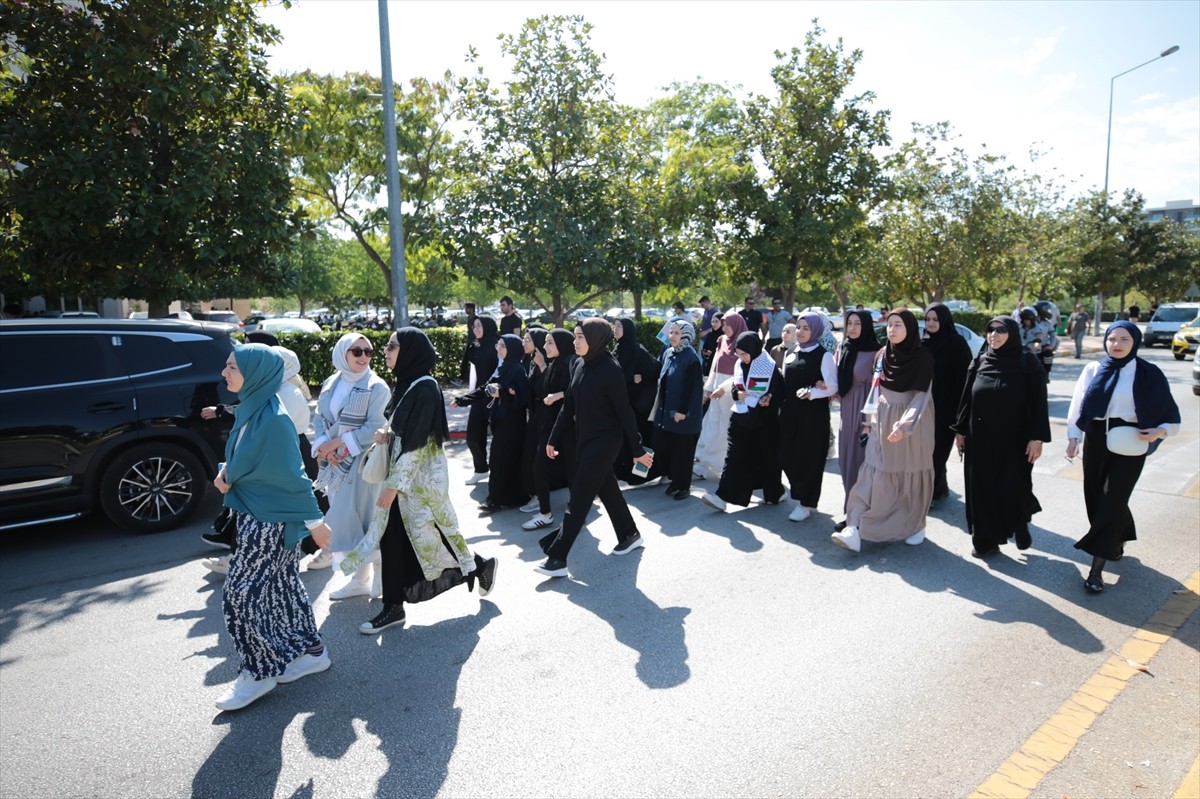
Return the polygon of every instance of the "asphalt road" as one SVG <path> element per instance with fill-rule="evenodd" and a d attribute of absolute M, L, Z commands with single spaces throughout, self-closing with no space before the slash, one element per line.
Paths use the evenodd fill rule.
<path fill-rule="evenodd" d="M 952 497 L 932 512 L 924 545 L 866 545 L 858 556 L 830 544 L 831 517 L 843 503 L 836 461 L 831 461 L 818 514 L 804 523 L 788 523 L 786 503 L 717 514 L 695 500 L 674 503 L 652 487 L 627 493 L 648 545 L 628 557 L 610 557 L 612 530 L 598 511 L 572 553 L 573 580 L 546 580 L 531 570 L 541 554 L 517 510 L 480 518 L 473 509 L 487 488 L 462 484 L 470 469 L 463 445 L 449 448 L 462 527 L 476 551 L 501 559 L 496 591 L 486 600 L 460 589 L 409 610 L 408 626 L 368 638 L 355 629 L 379 607 L 363 599 L 329 602 L 330 571 L 303 573 L 335 665 L 331 670 L 282 687 L 244 711 L 219 714 L 212 704 L 237 668 L 220 613 L 221 583 L 198 563 L 213 552 L 198 537 L 218 508 L 214 499 L 185 530 L 134 538 L 99 518 L 8 532 L 0 542 L 0 797 L 783 796 L 843 797 L 966 796 L 983 784 L 1199 570 L 1200 401 L 1190 391 L 1190 366 L 1157 349 L 1148 355 L 1168 373 L 1184 417 L 1184 433 L 1166 442 L 1145 470 L 1132 503 L 1141 533 L 1099 597 L 1082 589 L 1085 556 L 1071 546 L 1086 528 L 1079 461 L 1067 464 L 1061 418 L 1035 472 L 1035 489 L 1045 510 L 1034 519 L 1034 548 L 984 562 L 972 558 L 963 525 L 960 469 L 951 468 Z M 1032 796 L 1172 796 L 1200 751 L 1200 614 L 1192 612 L 1079 739 L 1064 761 L 1035 786 Z M 1081 361 L 1059 360 L 1051 387 L 1051 413 L 1063 417 Z"/>

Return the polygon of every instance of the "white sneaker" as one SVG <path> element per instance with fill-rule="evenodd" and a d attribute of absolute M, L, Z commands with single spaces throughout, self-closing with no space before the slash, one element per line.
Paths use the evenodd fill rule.
<path fill-rule="evenodd" d="M 712 508 L 718 511 L 725 511 L 727 507 L 726 502 L 720 498 L 715 493 L 707 492 L 701 496 L 702 502 Z"/>
<path fill-rule="evenodd" d="M 349 580 L 345 585 L 329 594 L 330 600 L 341 600 L 363 596 L 372 596 L 374 585 L 372 570 L 370 564 L 364 564 Z"/>
<path fill-rule="evenodd" d="M 222 711 L 243 709 L 275 688 L 277 683 L 277 678 L 271 676 L 257 681 L 248 672 L 240 672 L 236 680 L 216 702 L 216 707 Z"/>
<path fill-rule="evenodd" d="M 231 556 L 226 556 L 221 557 L 207 558 L 202 561 L 203 566 L 213 572 L 222 575 L 227 575 L 229 570 L 229 565 Z"/>
<path fill-rule="evenodd" d="M 923 529 L 905 539 L 903 543 L 914 546 L 921 544 L 925 539 L 925 530 Z"/>
<path fill-rule="evenodd" d="M 858 529 L 852 526 L 847 526 L 842 531 L 836 532 L 831 535 L 831 541 L 835 544 L 856 553 L 861 551 L 861 540 Z"/>
<path fill-rule="evenodd" d="M 324 550 L 320 550 L 306 563 L 305 570 L 319 570 L 331 567 L 333 560 L 333 556 L 331 552 Z"/>
<path fill-rule="evenodd" d="M 553 514 L 541 514 L 539 513 L 521 525 L 523 530 L 537 530 L 551 527 L 555 524 Z"/>
<path fill-rule="evenodd" d="M 489 475 L 487 472 L 476 472 L 469 477 L 466 482 L 467 485 L 474 485 L 487 480 Z"/>
<path fill-rule="evenodd" d="M 282 684 L 289 683 L 309 675 L 327 670 L 332 665 L 327 646 L 320 655 L 304 653 L 288 664 L 283 673 L 276 678 L 276 682 Z"/>
<path fill-rule="evenodd" d="M 538 513 L 540 510 L 540 503 L 536 497 L 520 507 L 520 512 L 529 513 Z M 526 529 L 532 529 L 531 527 Z"/>
<path fill-rule="evenodd" d="M 798 503 L 788 517 L 790 521 L 797 522 L 803 521 L 809 518 L 812 512 L 812 510 Z"/>

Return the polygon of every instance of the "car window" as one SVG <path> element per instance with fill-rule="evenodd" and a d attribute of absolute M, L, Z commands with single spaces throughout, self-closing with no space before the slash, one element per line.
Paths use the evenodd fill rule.
<path fill-rule="evenodd" d="M 1180 323 L 1189 321 L 1196 317 L 1196 309 L 1183 307 L 1160 307 L 1151 321 L 1166 322 L 1171 323 L 1180 322 Z"/>
<path fill-rule="evenodd" d="M 123 333 L 112 337 L 113 347 L 122 366 L 131 377 L 182 368 L 191 364 L 182 346 L 164 337 L 152 334 L 144 335 Z"/>
<path fill-rule="evenodd" d="M 46 334 L 26 334 L 14 333 L 0 336 L 0 362 L 5 365 L 0 371 L 0 390 L 8 390 L 82 384 L 98 380 L 123 379 L 110 351 L 105 337 L 97 335 Z"/>

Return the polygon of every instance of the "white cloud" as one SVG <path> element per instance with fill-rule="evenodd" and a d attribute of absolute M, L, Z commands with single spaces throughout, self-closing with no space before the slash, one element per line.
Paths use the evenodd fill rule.
<path fill-rule="evenodd" d="M 1139 96 L 1134 102 L 1137 104 L 1142 104 L 1154 102 L 1162 98 L 1162 94 L 1158 92 L 1152 92 L 1147 94 Z"/>
<path fill-rule="evenodd" d="M 1022 75 L 1028 75 L 1041 63 L 1045 61 L 1053 54 L 1059 35 L 1057 34 L 1031 42 L 1023 51 L 1005 59 L 992 60 L 988 63 L 990 67 L 997 70 L 1013 72 Z M 1019 38 L 1014 44 L 1021 44 Z"/>
<path fill-rule="evenodd" d="M 1031 100 L 1035 106 L 1045 107 L 1054 103 L 1064 94 L 1080 85 L 1077 74 L 1074 72 L 1050 77 L 1044 86 L 1032 96 Z"/>

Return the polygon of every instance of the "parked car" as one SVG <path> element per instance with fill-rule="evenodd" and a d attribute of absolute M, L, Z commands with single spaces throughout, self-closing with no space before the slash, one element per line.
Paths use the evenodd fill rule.
<path fill-rule="evenodd" d="M 203 420 L 201 408 L 234 401 L 220 374 L 232 349 L 231 326 L 200 321 L 74 319 L 8 321 L 0 330 L 0 361 L 9 366 L 0 370 L 0 529 L 73 518 L 100 507 L 115 524 L 135 532 L 158 532 L 181 525 L 199 506 L 223 456 L 230 419 Z"/>
<path fill-rule="evenodd" d="M 283 318 L 269 318 L 261 320 L 256 327 L 257 330 L 273 333 L 286 332 L 315 333 L 321 332 L 321 327 L 311 320 L 303 318 L 281 317 Z"/>
<path fill-rule="evenodd" d="M 566 318 L 568 321 L 579 322 L 585 321 L 586 319 L 600 316 L 600 312 L 592 308 L 579 308 L 567 315 Z"/>
<path fill-rule="evenodd" d="M 239 330 L 244 330 L 245 324 L 235 312 L 224 310 L 215 310 L 213 311 L 193 313 L 193 317 L 200 320 L 218 322 L 232 324 L 238 326 Z"/>
<path fill-rule="evenodd" d="M 793 314 L 813 312 L 823 314 L 828 321 L 833 330 L 841 330 L 844 325 L 844 318 L 841 312 L 834 312 L 820 306 L 811 306 Z"/>
<path fill-rule="evenodd" d="M 1180 328 L 1173 337 L 1171 347 L 1176 360 L 1184 360 L 1188 354 L 1196 352 L 1198 340 L 1200 340 L 1200 316 Z"/>
<path fill-rule="evenodd" d="M 1200 316 L 1200 303 L 1172 303 L 1160 305 L 1147 323 L 1143 335 L 1143 344 L 1148 347 L 1161 343 L 1171 346 L 1175 334 L 1187 323 Z"/>
<path fill-rule="evenodd" d="M 952 312 L 969 312 L 977 310 L 968 301 L 951 299 L 943 301 L 943 304 Z"/>

